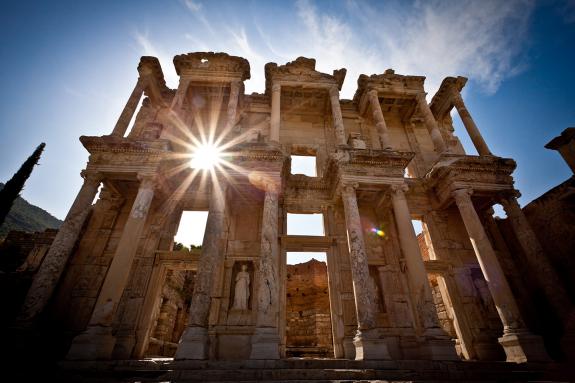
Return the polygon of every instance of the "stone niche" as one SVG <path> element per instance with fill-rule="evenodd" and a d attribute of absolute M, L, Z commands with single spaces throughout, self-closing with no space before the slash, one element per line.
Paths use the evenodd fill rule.
<path fill-rule="evenodd" d="M 327 273 L 327 263 L 313 259 L 305 263 L 287 266 L 286 335 L 286 353 L 288 357 L 333 357 L 333 346 Z"/>

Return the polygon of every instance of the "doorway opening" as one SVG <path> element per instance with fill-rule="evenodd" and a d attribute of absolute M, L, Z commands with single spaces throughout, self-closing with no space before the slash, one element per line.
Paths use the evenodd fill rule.
<path fill-rule="evenodd" d="M 286 311 L 286 329 L 285 333 L 286 357 L 334 358 L 329 292 L 326 257 L 326 252 L 287 252 Z"/>

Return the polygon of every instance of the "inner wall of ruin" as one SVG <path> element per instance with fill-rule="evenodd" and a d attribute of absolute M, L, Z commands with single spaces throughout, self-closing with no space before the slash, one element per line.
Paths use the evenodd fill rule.
<path fill-rule="evenodd" d="M 266 64 L 266 92 L 245 94 L 243 82 L 251 76 L 247 60 L 222 53 L 196 52 L 173 58 L 179 78 L 178 89 L 167 88 L 158 59 L 142 56 L 135 88 L 110 136 L 80 138 L 90 155 L 83 177 L 104 186 L 92 207 L 79 197 L 70 212 L 87 211 L 83 214 L 70 214 L 48 254 L 27 298 L 24 313 L 29 319 L 44 308 L 73 335 L 67 359 L 126 359 L 150 356 L 173 356 L 177 359 L 276 359 L 299 354 L 351 359 L 506 360 L 515 362 L 547 360 L 540 336 L 531 333 L 522 317 L 525 311 L 507 282 L 498 238 L 503 238 L 493 220 L 491 207 L 502 200 L 514 202 L 517 194 L 513 184 L 514 161 L 492 155 L 459 94 L 467 79 L 448 76 L 427 103 L 423 77 L 397 74 L 392 70 L 372 76 L 360 75 L 353 100 L 340 100 L 339 91 L 345 78 L 345 68 L 328 74 L 315 71 L 315 60 L 301 57 L 284 65 Z M 173 251 L 173 240 L 183 210 L 209 211 L 202 249 Z M 213 136 L 223 148 L 225 162 L 211 171 L 190 168 L 188 162 L 195 143 Z M 322 213 L 325 236 L 288 235 L 286 221 L 287 213 Z M 326 252 L 328 265 L 287 266 L 285 253 L 295 251 Z M 455 107 L 480 155 L 467 155 L 454 132 L 451 112 Z M 291 173 L 290 155 L 316 156 L 317 178 Z M 308 279 L 296 269 L 325 267 L 325 277 Z M 422 220 L 423 232 L 417 237 L 410 220 Z M 79 196 L 96 195 L 86 180 Z M 132 127 L 130 121 L 141 101 Z"/>

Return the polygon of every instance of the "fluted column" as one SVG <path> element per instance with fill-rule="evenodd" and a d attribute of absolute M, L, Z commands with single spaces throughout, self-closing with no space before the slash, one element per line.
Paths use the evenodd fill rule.
<path fill-rule="evenodd" d="M 504 328 L 503 335 L 499 340 L 507 355 L 507 361 L 518 362 L 548 360 L 541 338 L 530 334 L 522 320 L 517 304 L 501 267 L 472 202 L 471 197 L 472 189 L 457 189 L 452 192 L 475 253 Z"/>
<path fill-rule="evenodd" d="M 270 126 L 270 133 L 269 140 L 275 142 L 279 144 L 281 115 L 280 116 L 281 94 L 281 85 L 276 83 L 272 85 L 271 115 Z"/>
<path fill-rule="evenodd" d="M 280 339 L 278 331 L 279 295 L 279 270 L 278 217 L 278 193 L 276 184 L 271 182 L 266 187 L 263 208 L 261 231 L 261 244 L 259 266 L 257 282 L 257 310 L 256 329 L 252 339 L 251 359 L 280 359 Z"/>
<path fill-rule="evenodd" d="M 142 234 L 154 194 L 154 190 L 156 182 L 153 176 L 145 175 L 139 175 L 140 185 L 127 220 L 125 224 L 111 263 L 102 286 L 86 331 L 75 338 L 66 359 L 107 359 L 111 356 L 116 340 L 112 333 L 112 323 L 123 293 L 128 281 L 140 238 Z"/>
<path fill-rule="evenodd" d="M 336 140 L 337 145 L 345 145 L 346 143 L 345 133 L 342 115 L 339 96 L 339 91 L 336 85 L 329 88 L 329 95 L 331 104 L 332 116 L 333 121 Z"/>
<path fill-rule="evenodd" d="M 391 197 L 400 246 L 406 263 L 406 270 L 411 299 L 417 316 L 416 320 L 421 328 L 426 339 L 422 346 L 422 354 L 434 360 L 454 360 L 458 359 L 453 342 L 447 336 L 440 327 L 438 318 L 422 255 L 421 254 L 416 234 L 411 221 L 411 216 L 404 192 L 408 189 L 406 184 L 391 186 L 392 195 Z"/>
<path fill-rule="evenodd" d="M 241 81 L 237 80 L 235 81 L 231 81 L 230 86 L 230 94 L 227 109 L 227 120 L 226 124 L 225 131 L 228 132 L 235 126 L 236 122 L 237 106 L 238 106 L 239 96 Z"/>
<path fill-rule="evenodd" d="M 228 185 L 215 181 L 212 185 L 209 210 L 198 268 L 190 309 L 190 313 L 188 323 L 180 341 L 175 357 L 177 359 L 207 359 L 209 350 L 208 339 L 208 321 L 211 303 L 212 288 L 215 280 L 216 273 L 220 270 L 224 259 L 224 255 L 221 243 L 221 236 L 225 229 L 226 190 Z"/>
<path fill-rule="evenodd" d="M 478 128 L 475 123 L 466 107 L 461 95 L 458 91 L 454 90 L 452 92 L 452 101 L 457 110 L 460 117 L 479 155 L 492 155 Z"/>
<path fill-rule="evenodd" d="M 376 127 L 382 149 L 392 149 L 389 133 L 381 108 L 379 101 L 378 94 L 376 90 L 370 90 L 368 93 L 368 98 L 371 105 L 372 113 L 373 118 L 376 124 Z"/>
<path fill-rule="evenodd" d="M 407 274 L 410 291 L 414 301 L 414 305 L 420 317 L 420 323 L 423 328 L 440 328 L 433 300 L 432 293 L 430 288 L 424 263 L 420 250 L 416 234 L 411 221 L 411 217 L 404 192 L 408 189 L 406 185 L 394 185 L 392 188 L 392 203 L 397 227 L 400 246 L 407 266 Z"/>
<path fill-rule="evenodd" d="M 389 351 L 386 344 L 375 340 L 375 330 L 377 326 L 376 317 L 377 308 L 375 306 L 375 292 L 370 281 L 369 267 L 360 215 L 357 200 L 356 191 L 357 185 L 342 185 L 341 190 L 349 243 L 351 270 L 358 327 L 357 333 L 353 342 L 356 349 L 356 359 L 390 359 Z"/>
<path fill-rule="evenodd" d="M 531 270 L 536 272 L 536 276 L 548 299 L 556 312 L 565 324 L 574 319 L 570 318 L 573 309 L 573 305 L 562 285 L 558 282 L 559 278 L 550 263 L 534 232 L 526 218 L 517 200 L 514 196 L 508 196 L 501 199 L 501 203 L 507 215 L 509 221 L 520 245 L 524 253 L 528 264 Z"/>
<path fill-rule="evenodd" d="M 115 126 L 111 135 L 113 136 L 122 137 L 124 136 L 129 126 L 129 124 L 137 108 L 142 95 L 144 90 L 144 86 L 145 80 L 141 77 L 139 77 L 137 82 Z"/>
<path fill-rule="evenodd" d="M 102 176 L 98 173 L 83 171 L 82 175 L 84 182 L 40 267 L 34 278 L 25 300 L 17 321 L 20 326 L 32 325 L 35 319 L 43 310 L 50 299 L 61 276 L 79 235 L 102 180 Z"/>
<path fill-rule="evenodd" d="M 430 134 L 435 148 L 437 153 L 442 153 L 446 151 L 446 146 L 440 131 L 436 120 L 425 98 L 425 94 L 418 94 L 416 98 L 419 108 L 423 115 L 425 122 L 427 128 Z"/>

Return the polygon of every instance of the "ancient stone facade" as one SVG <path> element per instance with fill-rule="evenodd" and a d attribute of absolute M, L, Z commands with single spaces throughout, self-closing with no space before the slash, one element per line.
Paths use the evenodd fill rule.
<path fill-rule="evenodd" d="M 175 351 L 175 358 L 223 360 L 277 359 L 286 357 L 287 307 L 287 251 L 326 251 L 333 357 L 362 360 L 403 359 L 453 360 L 458 358 L 517 362 L 549 360 L 541 337 L 531 331 L 522 316 L 524 308 L 505 272 L 506 258 L 497 241 L 501 234 L 493 224 L 492 205 L 502 203 L 510 215 L 511 233 L 525 250 L 525 260 L 539 270 L 542 289 L 559 316 L 572 306 L 563 288 L 545 288 L 554 275 L 538 247 L 538 240 L 518 205 L 512 176 L 515 161 L 492 154 L 460 95 L 467 79 L 448 76 L 428 104 L 422 76 L 398 75 L 392 69 L 373 76 L 360 75 L 353 100 L 340 100 L 339 93 L 346 74 L 345 68 L 328 74 L 315 71 L 315 60 L 301 57 L 282 66 L 271 62 L 265 66 L 265 93 L 245 95 L 243 82 L 251 77 L 247 60 L 222 53 L 198 52 L 176 56 L 173 61 L 180 80 L 177 89 L 167 88 L 158 59 L 142 56 L 135 87 L 110 136 L 79 138 L 91 157 L 82 173 L 84 183 L 35 278 L 19 317 L 20 326 L 32 326 L 44 312 L 74 334 L 66 359 L 74 360 L 143 358 L 159 330 L 166 279 L 172 272 L 194 271 L 196 275 L 186 325 Z M 183 210 L 203 210 L 209 213 L 201 251 L 171 251 L 174 237 Z M 289 235 L 286 230 L 287 213 L 322 213 L 325 236 Z M 211 170 L 190 166 L 190 158 L 201 142 L 213 141 L 221 148 L 222 161 Z M 290 155 L 316 156 L 317 178 L 291 173 Z M 450 113 L 455 107 L 479 155 L 466 154 L 454 131 Z M 426 259 L 422 254 L 411 220 L 422 220 Z M 97 201 L 92 205 L 99 186 L 103 185 Z M 129 126 L 143 95 L 142 106 Z M 240 290 L 242 303 L 234 303 Z"/>

